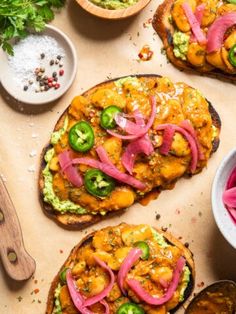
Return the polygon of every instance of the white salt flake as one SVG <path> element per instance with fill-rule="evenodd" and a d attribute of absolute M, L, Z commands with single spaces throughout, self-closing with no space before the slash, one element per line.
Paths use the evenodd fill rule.
<path fill-rule="evenodd" d="M 38 134 L 34 133 L 32 133 L 32 138 L 37 138 L 38 136 Z"/>
<path fill-rule="evenodd" d="M 29 154 L 30 157 L 35 157 L 37 155 L 37 151 L 36 150 L 32 150 Z"/>
<path fill-rule="evenodd" d="M 35 165 L 32 165 L 28 167 L 28 172 L 31 172 L 32 173 L 36 171 Z"/>
<path fill-rule="evenodd" d="M 6 177 L 2 174 L 0 174 L 0 176 L 5 183 L 7 181 Z"/>
<path fill-rule="evenodd" d="M 49 63 L 51 59 L 55 59 L 57 55 L 64 57 L 65 53 L 64 49 L 59 46 L 57 41 L 52 37 L 45 35 L 29 35 L 24 39 L 20 40 L 14 47 L 14 56 L 9 56 L 8 61 L 9 65 L 14 73 L 13 79 L 19 87 L 21 87 L 28 84 L 31 80 L 35 81 L 35 69 L 45 65 Z M 43 53 L 45 54 L 45 58 L 41 59 L 40 55 Z M 31 84 L 30 87 L 33 88 L 35 84 Z"/>

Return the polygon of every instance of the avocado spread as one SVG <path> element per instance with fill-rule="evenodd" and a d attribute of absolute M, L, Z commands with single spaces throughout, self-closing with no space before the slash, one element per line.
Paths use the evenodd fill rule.
<path fill-rule="evenodd" d="M 55 301 L 55 305 L 53 310 L 53 314 L 62 314 L 62 309 L 59 297 L 60 296 L 61 286 L 59 283 L 55 291 L 54 295 Z"/>
<path fill-rule="evenodd" d="M 189 41 L 190 36 L 179 31 L 177 32 L 175 32 L 173 36 L 173 41 L 174 47 L 173 51 L 176 58 L 179 58 L 183 60 L 186 60 L 186 55 L 188 51 Z"/>
<path fill-rule="evenodd" d="M 60 139 L 65 133 L 67 129 L 69 121 L 68 120 L 68 116 L 66 116 L 64 122 L 63 127 L 57 131 L 53 132 L 51 136 L 51 144 L 57 144 Z"/>
<path fill-rule="evenodd" d="M 180 292 L 179 301 L 182 302 L 184 301 L 184 294 L 189 282 L 190 282 L 190 277 L 191 273 L 189 267 L 187 266 L 185 266 L 183 271 L 183 275 L 180 287 Z M 156 231 L 156 230 L 152 228 L 153 237 L 154 237 L 158 244 L 159 245 L 163 248 L 165 248 L 169 246 L 169 245 L 165 240 L 164 236 Z"/>
<path fill-rule="evenodd" d="M 120 9 L 124 9 L 129 7 L 137 3 L 139 1 L 137 0 L 90 0 L 92 3 L 102 8 L 112 10 Z"/>
<path fill-rule="evenodd" d="M 62 213 L 69 212 L 79 214 L 85 214 L 86 210 L 78 205 L 74 203 L 69 200 L 60 200 L 56 195 L 53 189 L 53 176 L 49 168 L 49 164 L 54 154 L 54 148 L 53 148 L 49 150 L 48 150 L 44 158 L 47 163 L 47 164 L 43 171 L 44 181 L 44 186 L 43 191 L 44 197 L 44 201 L 52 205 L 52 207 L 56 210 L 61 212 Z"/>

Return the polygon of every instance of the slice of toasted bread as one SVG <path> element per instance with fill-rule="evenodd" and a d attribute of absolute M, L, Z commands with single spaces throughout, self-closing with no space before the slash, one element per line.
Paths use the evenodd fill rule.
<path fill-rule="evenodd" d="M 163 45 L 167 56 L 171 63 L 175 66 L 181 70 L 185 70 L 187 71 L 199 73 L 203 75 L 207 75 L 207 76 L 219 78 L 227 81 L 236 82 L 236 74 L 225 73 L 221 70 L 216 68 L 211 71 L 204 71 L 204 69 L 200 67 L 194 67 L 188 62 L 175 57 L 173 50 L 174 49 L 173 40 L 174 28 L 172 23 L 171 25 L 169 18 L 171 15 L 171 10 L 175 0 L 165 0 L 157 9 L 154 15 L 152 23 L 153 27 L 163 41 Z"/>
<path fill-rule="evenodd" d="M 108 212 L 105 216 L 100 214 L 92 215 L 94 214 L 84 214 L 78 215 L 72 213 L 68 213 L 62 214 L 58 211 L 54 210 L 52 206 L 44 201 L 43 189 L 44 187 L 44 180 L 42 172 L 46 165 L 44 160 L 44 156 L 47 150 L 52 147 L 49 143 L 44 149 L 41 156 L 41 162 L 39 174 L 39 198 L 45 213 L 47 216 L 53 219 L 60 225 L 68 229 L 74 229 L 79 230 L 96 223 L 107 218 L 117 215 L 122 214 L 125 210 L 120 210 L 112 212 Z M 219 135 L 220 131 L 221 123 L 219 116 L 209 101 L 209 111 L 211 115 L 213 124 L 217 130 L 214 139 L 212 149 L 212 153 L 216 151 L 218 147 L 219 143 Z M 63 125 L 63 123 L 68 111 L 68 107 L 58 121 L 54 129 L 55 132 L 60 129 Z M 111 81 L 107 81 L 97 85 L 83 94 L 83 96 L 90 94 L 99 87 L 103 87 Z M 137 77 L 144 77 L 155 78 L 160 76 L 151 74 L 153 75 L 137 75 Z M 112 80 L 113 81 L 119 78 Z"/>
<path fill-rule="evenodd" d="M 186 301 L 191 294 L 193 290 L 195 282 L 195 267 L 193 257 L 193 255 L 189 249 L 187 248 L 178 240 L 171 234 L 169 232 L 165 232 L 156 228 L 153 228 L 159 233 L 163 235 L 167 243 L 179 248 L 183 253 L 184 258 L 186 259 L 186 263 L 189 268 L 191 272 L 190 281 L 185 291 L 184 296 L 184 301 L 179 303 L 175 308 L 170 311 L 170 313 L 175 313 L 178 308 Z M 94 235 L 96 231 L 88 235 L 79 242 L 72 250 L 69 256 L 65 262 L 52 282 L 51 285 L 48 296 L 47 305 L 45 314 L 52 314 L 54 307 L 54 296 L 55 290 L 60 282 L 60 272 L 66 267 L 72 263 L 76 258 L 77 253 L 80 248 L 92 240 Z"/>

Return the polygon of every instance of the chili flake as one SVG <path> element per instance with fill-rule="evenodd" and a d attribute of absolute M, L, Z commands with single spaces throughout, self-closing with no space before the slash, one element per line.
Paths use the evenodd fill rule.
<path fill-rule="evenodd" d="M 138 55 L 139 59 L 143 61 L 147 61 L 151 60 L 151 59 L 153 55 L 153 51 L 151 50 L 149 45 L 144 45 L 140 51 Z"/>

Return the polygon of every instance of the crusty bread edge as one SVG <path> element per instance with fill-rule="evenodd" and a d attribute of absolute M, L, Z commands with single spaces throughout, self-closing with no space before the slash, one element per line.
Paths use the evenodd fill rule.
<path fill-rule="evenodd" d="M 160 37 L 162 39 L 164 48 L 166 51 L 167 56 L 171 63 L 179 69 L 208 76 L 211 77 L 217 78 L 234 83 L 236 82 L 236 75 L 230 74 L 226 74 L 222 71 L 217 69 L 210 72 L 205 72 L 195 67 L 191 66 L 191 64 L 180 59 L 175 57 L 173 50 L 172 35 L 174 31 L 173 25 L 169 23 L 168 17 L 169 18 L 172 6 L 176 0 L 165 0 L 157 9 L 154 15 L 152 22 L 153 27 Z"/>
<path fill-rule="evenodd" d="M 38 182 L 39 188 L 39 199 L 44 212 L 48 217 L 52 219 L 58 224 L 66 229 L 71 230 L 80 230 L 85 228 L 102 220 L 106 219 L 122 214 L 125 210 L 114 211 L 108 213 L 104 216 L 98 214 L 96 215 L 85 214 L 81 215 L 69 213 L 63 214 L 53 209 L 51 205 L 43 201 L 44 195 L 43 197 L 44 180 L 42 172 L 46 164 L 44 160 L 44 156 L 47 150 L 51 148 L 51 144 L 47 144 L 43 150 L 41 156 L 41 162 L 39 172 L 39 178 Z M 212 117 L 213 125 L 220 131 L 221 126 L 221 122 L 218 114 L 208 100 L 209 106 L 209 111 Z M 54 131 L 59 130 L 63 125 L 63 123 L 68 111 L 68 106 L 59 119 L 55 126 Z M 85 96 L 92 92 L 99 87 L 104 86 L 108 83 L 112 81 L 118 80 L 120 78 L 115 78 L 115 79 L 100 83 L 82 94 Z M 219 137 L 216 137 L 213 143 L 212 153 L 216 151 L 218 147 L 219 143 Z M 131 75 L 138 77 L 148 77 L 152 78 L 160 77 L 159 75 L 151 74 L 143 74 L 138 75 Z"/>
<path fill-rule="evenodd" d="M 186 260 L 187 264 L 190 268 L 191 272 L 191 279 L 189 284 L 185 292 L 185 300 L 179 304 L 176 308 L 170 311 L 170 313 L 175 313 L 176 310 L 185 303 L 185 302 L 190 296 L 193 290 L 195 282 L 195 267 L 192 252 L 182 244 L 182 242 L 177 239 L 170 233 L 153 227 L 158 233 L 162 234 L 167 241 L 169 243 L 179 248 L 184 252 L 184 256 Z M 65 265 L 68 265 L 70 261 L 72 261 L 75 257 L 79 248 L 89 241 L 91 241 L 93 236 L 94 235 L 96 231 L 94 231 L 82 239 L 71 251 L 63 266 L 62 266 L 52 282 L 50 288 L 47 301 L 47 305 L 45 314 L 52 314 L 54 306 L 54 296 L 55 290 L 57 287 L 60 281 L 59 277 L 60 273 L 65 267 Z"/>

